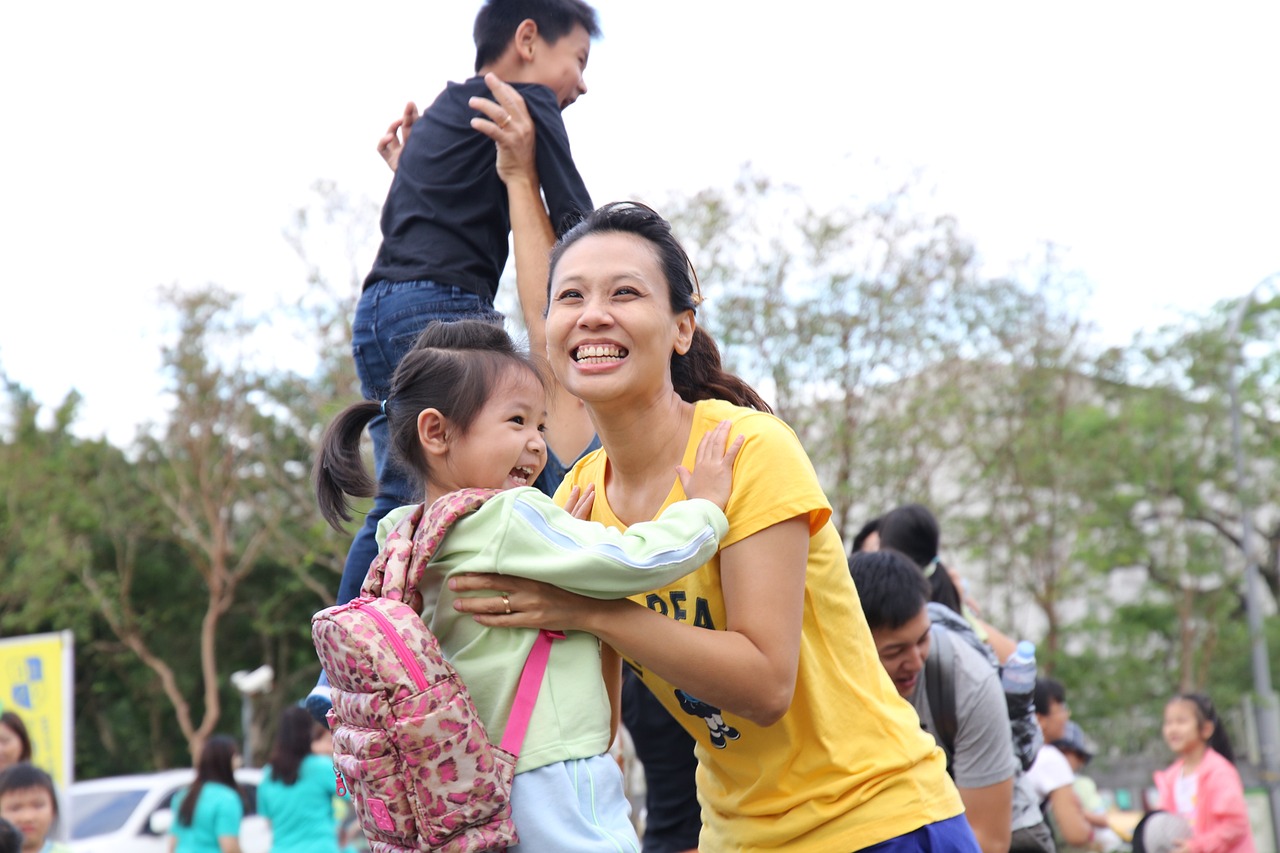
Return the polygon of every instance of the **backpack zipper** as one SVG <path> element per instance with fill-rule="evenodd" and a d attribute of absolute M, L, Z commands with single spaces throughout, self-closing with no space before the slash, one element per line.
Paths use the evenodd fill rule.
<path fill-rule="evenodd" d="M 352 602 L 350 606 L 360 609 L 365 613 L 375 622 L 384 636 L 388 639 L 397 657 L 413 680 L 419 690 L 425 690 L 430 686 L 424 671 L 390 621 L 387 617 L 375 609 L 364 609 L 364 606 L 375 601 L 375 598 L 362 598 Z"/>

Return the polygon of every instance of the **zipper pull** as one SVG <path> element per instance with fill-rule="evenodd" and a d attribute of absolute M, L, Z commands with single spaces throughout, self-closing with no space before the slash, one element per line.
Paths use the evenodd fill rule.
<path fill-rule="evenodd" d="M 336 795 L 340 798 L 346 797 L 347 793 L 347 789 L 344 778 L 340 770 L 335 763 L 334 769 L 336 784 Z"/>

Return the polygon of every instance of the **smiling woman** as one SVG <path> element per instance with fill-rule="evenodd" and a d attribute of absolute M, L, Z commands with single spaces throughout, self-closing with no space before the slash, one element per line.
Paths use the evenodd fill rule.
<path fill-rule="evenodd" d="M 734 490 L 726 509 L 730 529 L 713 557 L 688 576 L 625 600 L 598 601 L 530 581 L 458 575 L 449 582 L 454 594 L 503 588 L 510 606 L 496 607 L 491 598 L 458 597 L 452 604 L 482 625 L 532 627 L 590 632 L 618 650 L 697 743 L 699 795 L 703 805 L 702 849 L 854 850 L 893 840 L 894 849 L 976 850 L 955 790 L 945 774 L 944 759 L 881 670 L 817 476 L 795 435 L 742 380 L 723 370 L 715 342 L 696 325 L 698 290 L 688 258 L 662 217 L 642 204 L 620 203 L 602 207 L 563 237 L 552 254 L 546 327 L 548 358 L 558 381 L 586 404 L 604 447 L 575 466 L 557 497 L 571 503 L 579 490 L 595 490 L 590 517 L 618 530 L 630 530 L 665 512 L 685 495 L 674 472 L 692 463 L 700 435 L 711 425 L 727 422 L 743 446 L 734 466 Z"/>

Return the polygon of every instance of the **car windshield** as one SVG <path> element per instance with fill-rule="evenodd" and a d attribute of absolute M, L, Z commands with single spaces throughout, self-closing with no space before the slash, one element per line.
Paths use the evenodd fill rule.
<path fill-rule="evenodd" d="M 81 839 L 109 833 L 120 829 L 147 793 L 147 788 L 93 792 L 72 792 L 71 801 L 72 816 L 71 839 Z"/>

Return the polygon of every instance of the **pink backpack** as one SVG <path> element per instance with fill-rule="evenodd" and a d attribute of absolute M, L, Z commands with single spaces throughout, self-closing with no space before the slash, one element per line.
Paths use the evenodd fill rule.
<path fill-rule="evenodd" d="M 427 564 L 451 524 L 498 493 L 493 490 L 467 489 L 445 495 L 427 508 L 420 504 L 394 529 L 371 567 L 358 599 L 319 612 L 312 619 L 313 640 L 332 689 L 333 707 L 329 714 L 338 791 L 349 790 L 372 853 L 407 853 L 411 851 L 448 851 L 452 853 L 499 850 L 518 842 L 509 803 L 516 760 L 546 667 L 552 640 L 564 636 L 542 630 L 525 664 L 501 745 L 491 743 L 464 684 L 442 654 L 437 640 L 421 619 L 422 598 L 418 585 Z"/>

